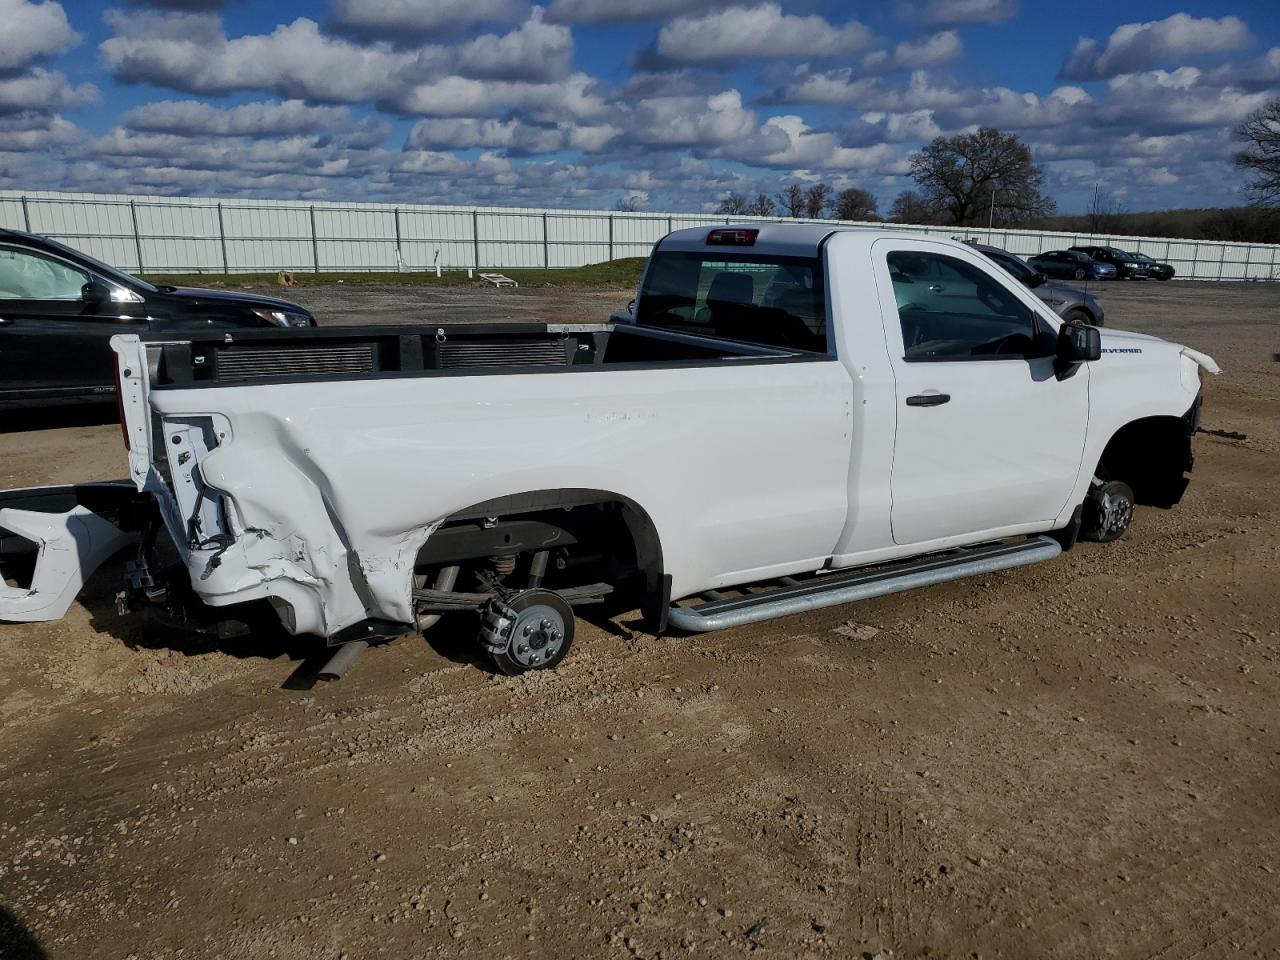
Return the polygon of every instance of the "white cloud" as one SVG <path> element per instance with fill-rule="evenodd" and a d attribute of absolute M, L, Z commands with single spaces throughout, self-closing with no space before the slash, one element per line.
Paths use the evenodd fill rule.
<path fill-rule="evenodd" d="M 62 148 L 80 138 L 82 134 L 76 126 L 59 115 L 39 115 L 25 114 L 0 118 L 0 150 L 11 152 L 43 150 L 53 148 Z"/>
<path fill-rule="evenodd" d="M 485 78 L 552 81 L 568 75 L 573 51 L 573 39 L 569 28 L 544 22 L 541 8 L 535 8 L 531 17 L 516 30 L 501 36 L 486 35 L 468 42 L 459 50 L 457 71 L 460 75 Z"/>
<path fill-rule="evenodd" d="M 1099 124 L 1148 132 L 1155 132 L 1234 125 L 1275 97 L 1275 91 L 1250 91 L 1230 86 L 1221 87 L 1201 82 L 1204 76 L 1197 68 L 1185 67 L 1172 72 L 1155 71 L 1118 77 L 1109 82 L 1110 95 L 1099 107 L 1093 119 Z M 1157 110 L 1150 109 L 1151 103 L 1159 103 Z"/>
<path fill-rule="evenodd" d="M 1197 18 L 1180 12 L 1158 21 L 1124 24 L 1112 32 L 1104 47 L 1094 38 L 1081 38 L 1061 70 L 1060 78 L 1070 80 L 1087 80 L 1104 79 L 1198 56 L 1224 53 L 1243 48 L 1252 41 L 1246 23 L 1234 16 Z"/>
<path fill-rule="evenodd" d="M 387 39 L 396 42 L 410 42 L 414 37 L 452 32 L 461 26 L 491 22 L 511 22 L 521 19 L 528 12 L 528 4 L 522 0 L 406 0 L 334 0 L 332 10 L 333 25 L 340 31 L 361 37 Z"/>
<path fill-rule="evenodd" d="M 863 58 L 863 71 L 869 73 L 885 73 L 934 67 L 958 59 L 963 53 L 963 43 L 955 30 L 948 30 L 915 42 L 905 41 L 898 43 L 892 52 L 885 50 L 872 52 Z"/>
<path fill-rule="evenodd" d="M 519 119 L 440 118 L 419 121 L 410 132 L 406 147 L 415 150 L 461 150 L 477 148 L 503 149 L 514 153 L 543 154 L 574 150 L 590 153 L 599 152 L 622 131 L 608 124 L 587 125 L 561 124 L 553 126 L 543 126 L 527 123 Z"/>
<path fill-rule="evenodd" d="M 71 27 L 62 6 L 53 0 L 34 2 L 27 0 L 0 0 L 0 21 L 3 25 L 3 31 L 0 35 L 0 70 L 8 71 L 23 68 L 41 59 L 65 51 L 80 42 L 80 37 Z"/>
<path fill-rule="evenodd" d="M 119 82 L 146 83 L 197 93 L 227 93 L 237 90 L 264 89 L 285 96 L 328 102 L 351 102 L 376 98 L 394 87 L 397 75 L 415 65 L 415 55 L 394 53 L 380 47 L 364 47 L 323 35 L 314 21 L 303 18 L 276 27 L 271 33 L 227 39 L 216 16 L 191 14 L 154 15 L 139 19 L 109 12 L 107 21 L 118 33 L 99 45 L 103 63 Z"/>
<path fill-rule="evenodd" d="M 533 83 L 516 81 L 482 80 L 452 75 L 416 85 L 399 94 L 392 105 L 401 112 L 412 115 L 447 117 L 482 117 L 521 111 L 536 122 L 554 122 L 568 118 L 581 121 L 607 118 L 609 110 L 604 99 L 597 91 L 595 79 L 579 72 L 557 83 Z"/>
<path fill-rule="evenodd" d="M 779 3 L 766 3 L 750 8 L 732 7 L 698 17 L 682 17 L 664 26 L 658 34 L 657 53 L 672 60 L 690 62 L 753 58 L 827 57 L 855 52 L 866 48 L 871 42 L 871 34 L 865 26 L 852 20 L 837 27 L 818 15 L 798 16 L 783 14 Z"/>
<path fill-rule="evenodd" d="M 35 68 L 26 73 L 10 77 L 0 77 L 0 114 L 24 112 L 28 111 L 43 112 L 79 107 L 95 101 L 98 97 L 98 89 L 91 84 L 71 85 L 63 73 Z"/>
<path fill-rule="evenodd" d="M 134 6 L 152 7 L 185 12 L 217 11 L 227 6 L 230 0 L 128 0 Z"/>
<path fill-rule="evenodd" d="M 184 100 L 180 101 L 155 101 L 133 109 L 122 117 L 121 123 L 133 130 L 188 135 L 197 134 L 209 136 L 275 136 L 317 131 L 337 132 L 352 129 L 353 123 L 349 112 L 345 107 L 325 106 L 310 106 L 299 100 L 250 103 L 228 108 L 220 108 L 203 101 Z"/>
<path fill-rule="evenodd" d="M 755 131 L 757 121 L 754 113 L 744 107 L 740 93 L 732 89 L 707 97 L 665 97 L 640 100 L 631 105 L 624 122 L 628 138 L 635 143 L 668 147 L 701 147 L 729 143 L 751 135 Z"/>
<path fill-rule="evenodd" d="M 316 22 L 303 17 L 276 27 L 271 33 L 227 38 L 218 17 L 205 14 L 156 14 L 140 19 L 109 12 L 107 21 L 117 32 L 99 47 L 104 64 L 119 82 L 147 83 L 195 93 L 227 93 L 239 90 L 267 90 L 284 97 L 326 103 L 399 102 L 417 82 L 451 75 L 546 81 L 559 78 L 567 71 L 573 44 L 567 28 L 544 23 L 537 9 L 529 21 L 506 35 L 483 35 L 457 47 L 425 44 L 404 52 L 383 44 L 364 45 L 324 34 Z"/>
<path fill-rule="evenodd" d="M 969 94 L 964 90 L 936 83 L 923 71 L 913 71 L 906 86 L 893 85 L 878 77 L 855 78 L 849 67 L 814 74 L 804 67 L 796 70 L 792 77 L 768 95 L 767 100 L 774 103 L 844 106 L 867 110 L 902 112 L 962 104 Z"/>
<path fill-rule="evenodd" d="M 997 22 L 1011 19 L 1018 14 L 1019 0 L 903 0 L 898 5 L 898 15 L 904 20 L 919 23 L 930 27 L 951 26 L 967 23 L 984 23 Z"/>
<path fill-rule="evenodd" d="M 899 148 L 884 143 L 863 147 L 845 147 L 833 132 L 813 130 L 802 117 L 795 115 L 771 116 L 751 138 L 735 142 L 720 149 L 716 155 L 732 158 L 748 164 L 801 171 L 864 171 L 896 164 L 902 170 L 902 154 Z"/>
<path fill-rule="evenodd" d="M 549 19 L 564 23 L 635 22 L 659 20 L 715 8 L 720 4 L 716 0 L 552 0 L 547 12 Z"/>

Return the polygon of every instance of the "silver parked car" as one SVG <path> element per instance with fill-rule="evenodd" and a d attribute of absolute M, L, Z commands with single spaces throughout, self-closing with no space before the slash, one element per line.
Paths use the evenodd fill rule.
<path fill-rule="evenodd" d="M 1097 299 L 1085 290 L 1063 284 L 1051 282 L 1016 255 L 996 247 L 978 243 L 969 243 L 972 247 L 991 259 L 1007 272 L 1033 290 L 1036 296 L 1048 305 L 1064 320 L 1098 326 L 1104 326 L 1104 311 Z"/>

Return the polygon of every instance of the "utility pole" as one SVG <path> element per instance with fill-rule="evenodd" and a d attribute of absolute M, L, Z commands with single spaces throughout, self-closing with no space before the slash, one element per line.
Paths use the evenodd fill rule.
<path fill-rule="evenodd" d="M 993 181 L 992 188 L 992 192 L 989 210 L 989 222 L 988 227 L 989 233 L 993 227 L 994 208 L 994 204 L 998 185 L 998 181 Z M 988 237 L 986 242 L 990 243 L 990 237 Z"/>

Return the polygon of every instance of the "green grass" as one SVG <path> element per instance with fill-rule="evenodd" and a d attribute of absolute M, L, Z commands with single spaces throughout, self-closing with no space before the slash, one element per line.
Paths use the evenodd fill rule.
<path fill-rule="evenodd" d="M 500 272 L 516 281 L 523 287 L 636 287 L 646 262 L 645 258 L 625 258 L 576 268 L 550 269 L 493 270 L 486 268 L 484 272 Z M 292 273 L 299 286 L 325 286 L 340 282 L 355 286 L 480 286 L 484 283 L 477 278 L 468 279 L 466 270 L 444 270 L 442 278 L 436 278 L 434 271 L 399 272 L 312 272 L 296 271 Z M 239 288 L 265 286 L 278 286 L 278 273 L 254 273 L 234 274 L 204 273 L 200 274 L 145 274 L 143 278 L 153 283 L 186 286 Z"/>

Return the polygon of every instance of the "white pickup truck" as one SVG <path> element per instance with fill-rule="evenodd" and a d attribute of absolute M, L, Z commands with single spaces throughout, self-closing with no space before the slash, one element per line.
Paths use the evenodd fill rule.
<path fill-rule="evenodd" d="M 1126 531 L 1135 503 L 1170 508 L 1185 491 L 1205 372 L 1218 372 L 1210 357 L 1153 337 L 1067 324 L 982 254 L 961 243 L 878 230 L 780 224 L 676 231 L 656 243 L 629 322 L 465 324 L 400 327 L 329 327 L 288 335 L 251 331 L 179 338 L 120 336 L 113 339 L 130 482 L 0 493 L 0 555 L 18 568 L 0 589 L 0 620 L 60 617 L 93 567 L 134 540 L 139 544 L 128 571 L 130 601 L 196 624 L 244 622 L 269 606 L 290 633 L 314 635 L 336 650 L 328 672 L 339 676 L 366 645 L 422 628 L 453 612 L 479 615 L 478 641 L 503 672 L 553 668 L 569 650 L 577 605 L 602 602 L 643 611 L 652 630 L 710 630 L 1047 559 L 1083 538 L 1107 542 Z"/>

